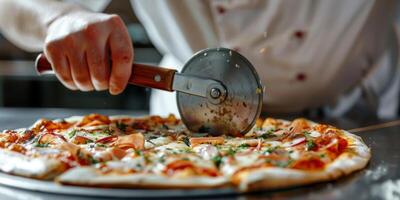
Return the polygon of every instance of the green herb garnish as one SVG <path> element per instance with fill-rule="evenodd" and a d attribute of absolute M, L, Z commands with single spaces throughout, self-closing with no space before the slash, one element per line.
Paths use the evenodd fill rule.
<path fill-rule="evenodd" d="M 271 129 L 269 130 L 260 136 L 258 136 L 264 139 L 266 139 L 271 138 L 276 136 L 273 134 L 276 130 L 277 129 L 275 129 Z"/>
<path fill-rule="evenodd" d="M 307 138 L 309 138 L 311 133 L 307 131 L 303 131 L 304 136 Z"/>
<path fill-rule="evenodd" d="M 162 128 L 166 130 L 170 129 L 169 128 L 167 125 L 163 124 L 162 123 Z"/>
<path fill-rule="evenodd" d="M 232 156 L 234 156 L 236 154 L 236 150 L 235 150 L 231 148 L 229 148 L 227 152 L 227 155 Z"/>
<path fill-rule="evenodd" d="M 124 132 L 125 132 L 128 125 L 125 124 L 121 122 L 116 122 L 116 125 L 118 129 Z"/>
<path fill-rule="evenodd" d="M 278 147 L 276 145 L 275 147 L 271 147 L 267 149 L 262 153 L 264 154 L 269 153 L 269 154 L 274 152 Z"/>
<path fill-rule="evenodd" d="M 112 135 L 112 134 L 114 130 L 110 130 L 107 126 L 107 128 L 105 128 L 99 133 L 103 134 Z"/>
<path fill-rule="evenodd" d="M 184 151 L 182 152 L 189 153 L 193 153 L 194 151 L 190 148 L 186 148 L 182 150 Z"/>
<path fill-rule="evenodd" d="M 49 147 L 49 143 L 45 143 L 41 144 L 39 143 L 37 143 L 33 146 L 42 148 L 46 147 Z"/>
<path fill-rule="evenodd" d="M 159 138 L 156 136 L 151 135 L 153 136 L 149 136 L 150 141 L 151 140 Z"/>
<path fill-rule="evenodd" d="M 95 164 L 99 163 L 99 160 L 96 159 L 91 156 L 89 156 L 89 160 L 91 164 Z"/>
<path fill-rule="evenodd" d="M 76 135 L 77 131 L 78 130 L 72 130 L 72 131 L 68 133 L 68 137 L 71 139 L 72 138 Z"/>
<path fill-rule="evenodd" d="M 221 164 L 222 162 L 222 157 L 220 156 L 216 156 L 211 159 L 218 168 Z"/>
<path fill-rule="evenodd" d="M 246 148 L 250 147 L 250 145 L 246 143 L 242 143 L 244 144 L 241 144 L 237 147 L 240 148 Z"/>
<path fill-rule="evenodd" d="M 185 136 L 184 136 L 182 140 L 187 146 L 190 146 L 190 142 L 189 137 Z"/>
<path fill-rule="evenodd" d="M 163 155 L 157 160 L 161 163 L 163 163 L 167 160 L 165 160 L 165 156 Z"/>
<path fill-rule="evenodd" d="M 144 153 L 140 150 L 135 150 L 135 154 L 139 155 L 140 156 L 144 155 L 142 154 Z"/>
<path fill-rule="evenodd" d="M 307 140 L 306 146 L 306 150 L 309 151 L 315 149 L 316 145 L 312 140 Z"/>
<path fill-rule="evenodd" d="M 96 147 L 101 147 L 106 148 L 108 146 L 104 145 L 106 144 L 96 143 Z"/>

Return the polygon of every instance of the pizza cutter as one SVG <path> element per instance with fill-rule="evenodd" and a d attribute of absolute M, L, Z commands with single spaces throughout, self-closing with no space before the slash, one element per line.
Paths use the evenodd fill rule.
<path fill-rule="evenodd" d="M 215 135 L 238 135 L 247 133 L 254 125 L 261 111 L 263 96 L 263 90 L 257 72 L 248 60 L 237 52 L 233 50 L 225 48 L 213 48 L 200 51 L 188 60 L 179 74 L 176 70 L 135 63 L 133 65 L 132 75 L 129 80 L 130 84 L 169 91 L 176 91 L 177 105 L 183 122 L 190 131 L 197 132 L 206 132 Z M 52 68 L 44 54 L 40 54 L 36 60 L 36 67 L 38 74 L 52 73 Z"/>

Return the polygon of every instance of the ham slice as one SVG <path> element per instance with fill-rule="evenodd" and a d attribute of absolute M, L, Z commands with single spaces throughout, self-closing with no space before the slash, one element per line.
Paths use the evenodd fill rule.
<path fill-rule="evenodd" d="M 190 143 L 192 147 L 193 147 L 200 144 L 213 144 L 211 145 L 223 144 L 224 142 L 224 138 L 222 137 L 200 137 L 196 138 L 190 138 Z"/>

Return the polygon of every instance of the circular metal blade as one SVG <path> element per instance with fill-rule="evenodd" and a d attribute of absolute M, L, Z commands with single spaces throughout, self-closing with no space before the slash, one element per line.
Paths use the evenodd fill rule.
<path fill-rule="evenodd" d="M 181 72 L 182 74 L 217 80 L 222 83 L 226 90 L 227 95 L 224 101 L 218 104 L 212 102 L 207 98 L 187 94 L 181 92 L 177 92 L 177 101 L 178 107 L 182 120 L 189 130 L 196 132 L 207 132 L 216 135 L 237 135 L 247 133 L 254 125 L 257 119 L 260 115 L 263 97 L 263 89 L 256 71 L 250 62 L 244 57 L 237 52 L 226 48 L 214 48 L 203 50 L 195 54 L 185 65 Z"/>

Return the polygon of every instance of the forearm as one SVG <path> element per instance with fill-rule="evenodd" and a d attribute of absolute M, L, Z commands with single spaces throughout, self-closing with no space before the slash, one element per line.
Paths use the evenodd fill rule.
<path fill-rule="evenodd" d="M 5 37 L 16 45 L 28 51 L 37 51 L 42 50 L 47 30 L 49 24 L 57 18 L 67 13 L 82 9 L 78 7 L 78 6 L 63 2 L 48 0 L 0 0 L 0 29 Z"/>

